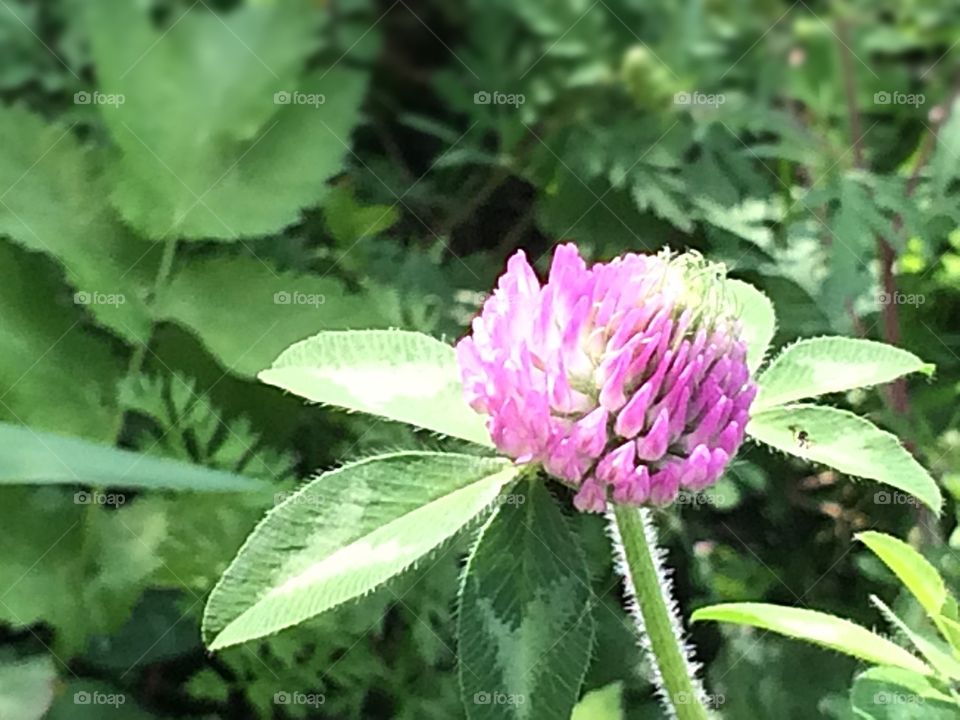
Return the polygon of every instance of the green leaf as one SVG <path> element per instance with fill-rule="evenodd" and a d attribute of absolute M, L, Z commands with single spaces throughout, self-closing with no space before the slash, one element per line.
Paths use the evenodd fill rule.
<path fill-rule="evenodd" d="M 861 720 L 955 720 L 960 712 L 956 703 L 950 696 L 938 689 L 930 679 L 921 674 L 895 667 L 875 667 L 857 676 L 851 694 L 851 701 L 857 718 Z"/>
<path fill-rule="evenodd" d="M 51 256 L 65 268 L 67 278 L 77 291 L 74 302 L 91 313 L 102 324 L 128 340 L 146 342 L 150 325 L 143 290 L 153 279 L 160 254 L 155 250 L 136 242 L 104 197 L 101 179 L 95 171 L 90 154 L 81 147 L 70 127 L 51 125 L 38 116 L 20 108 L 0 107 L 0 136 L 5 137 L 0 152 L 0 188 L 4 189 L 0 206 L 0 235 L 6 235 L 25 248 Z"/>
<path fill-rule="evenodd" d="M 92 635 L 113 633 L 125 622 L 160 563 L 157 552 L 166 534 L 165 520 L 146 502 L 139 501 L 96 505 L 81 504 L 70 490 L 60 487 L 0 486 L 0 558 L 0 586 L 5 589 L 0 609 L 0 621 L 24 631 L 39 623 L 54 630 L 52 651 L 60 657 L 73 657 L 83 651 Z"/>
<path fill-rule="evenodd" d="M 603 687 L 586 693 L 574 709 L 570 720 L 625 720 L 623 705 L 623 682 L 615 682 Z"/>
<path fill-rule="evenodd" d="M 929 376 L 935 370 L 933 365 L 925 363 L 911 353 L 893 346 L 873 341 L 841 337 L 822 337 L 802 340 L 786 348 L 758 378 L 759 392 L 753 406 L 755 410 L 761 410 L 805 398 L 862 387 L 882 384 L 912 372 L 921 372 Z"/>
<path fill-rule="evenodd" d="M 940 195 L 946 195 L 951 184 L 960 174 L 960 169 L 957 164 L 957 157 L 960 157 L 960 99 L 956 99 L 948 110 L 946 121 L 937 133 L 938 139 L 930 161 L 930 170 L 932 185 Z"/>
<path fill-rule="evenodd" d="M 81 311 L 68 300 L 69 292 L 62 282 L 53 263 L 43 256 L 0 241 L 0 348 L 0 420 L 29 426 L 35 429 L 82 436 L 94 440 L 113 442 L 118 411 L 113 398 L 116 380 L 123 370 L 123 364 L 110 345 L 85 330 Z"/>
<path fill-rule="evenodd" d="M 261 490 L 269 487 L 260 481 L 234 474 L 187 463 L 128 451 L 75 438 L 37 431 L 30 428 L 0 422 L 0 484 L 84 484 L 126 488 L 215 492 Z M 93 501 L 88 493 L 77 493 L 87 497 L 86 503 Z"/>
<path fill-rule="evenodd" d="M 152 28 L 146 6 L 114 0 L 86 2 L 87 26 L 103 98 L 120 97 L 123 102 L 97 104 L 118 150 L 114 158 L 112 200 L 126 219 L 153 239 L 171 234 L 192 239 L 232 239 L 269 234 L 298 220 L 301 208 L 318 203 L 325 191 L 324 182 L 340 169 L 365 91 L 366 74 L 339 64 L 302 75 L 307 60 L 317 49 L 318 28 L 328 16 L 306 0 L 244 4 L 232 12 L 217 15 L 204 5 L 190 7 L 164 28 Z"/>
<path fill-rule="evenodd" d="M 855 535 L 856 539 L 864 543 L 905 585 L 932 619 L 940 617 L 949 596 L 945 583 L 936 569 L 922 555 L 900 539 L 875 531 L 867 531 Z"/>
<path fill-rule="evenodd" d="M 353 190 L 349 185 L 339 184 L 332 189 L 324 206 L 324 216 L 327 226 L 344 253 L 353 250 L 356 244 L 367 237 L 379 235 L 398 222 L 401 215 L 397 205 L 364 205 L 356 201 Z"/>
<path fill-rule="evenodd" d="M 913 630 L 877 596 L 871 596 L 871 600 L 889 622 L 904 636 L 939 675 L 956 680 L 960 679 L 960 662 L 953 658 L 948 651 L 943 650 L 934 643 Z"/>
<path fill-rule="evenodd" d="M 392 330 L 380 331 L 323 332 L 292 346 L 282 353 L 269 369 L 257 375 L 262 381 L 294 393 L 309 400 L 381 416 L 488 446 L 492 444 L 482 416 L 469 407 L 464 400 L 453 347 L 420 333 Z"/>
<path fill-rule="evenodd" d="M 394 300 L 390 297 L 348 293 L 342 284 L 334 278 L 277 271 L 257 258 L 244 255 L 215 257 L 192 261 L 179 269 L 166 287 L 158 295 L 154 310 L 158 319 L 175 322 L 193 331 L 225 367 L 238 374 L 251 377 L 268 366 L 286 347 L 323 329 L 343 329 L 353 326 L 374 327 L 386 325 L 378 306 Z"/>
<path fill-rule="evenodd" d="M 850 621 L 817 611 L 800 608 L 761 603 L 731 603 L 711 606 L 696 611 L 691 618 L 693 622 L 709 620 L 753 626 L 812 643 L 876 664 L 888 664 L 923 674 L 931 674 L 931 670 L 926 664 L 899 646 Z"/>
<path fill-rule="evenodd" d="M 960 623 L 948 616 L 940 616 L 936 621 L 936 623 L 946 639 L 959 657 L 960 655 Z"/>
<path fill-rule="evenodd" d="M 41 720 L 46 714 L 53 700 L 57 674 L 52 658 L 45 655 L 39 655 L 27 659 L 0 663 L 0 718 L 16 718 L 20 720 Z"/>
<path fill-rule="evenodd" d="M 272 634 L 371 591 L 442 544 L 487 508 L 505 485 L 516 477 L 518 470 L 504 459 L 426 452 L 408 452 L 371 458 L 324 474 L 275 507 L 255 529 L 210 596 L 204 615 L 204 639 L 213 650 Z"/>
<path fill-rule="evenodd" d="M 852 331 L 851 306 L 874 287 L 874 277 L 870 270 L 870 262 L 875 256 L 875 233 L 886 234 L 890 229 L 890 219 L 881 214 L 874 199 L 862 183 L 862 174 L 851 172 L 839 179 L 832 189 L 835 195 L 831 200 L 839 204 L 827 220 L 831 240 L 824 249 L 826 254 L 825 275 L 817 299 L 835 330 L 846 333 Z M 808 207 L 815 207 L 812 197 L 803 203 Z"/>
<path fill-rule="evenodd" d="M 512 495 L 501 497 L 498 512 L 487 522 L 468 562 L 460 595 L 458 654 L 460 682 L 467 715 L 471 720 L 509 720 L 571 717 L 589 661 L 595 631 L 591 611 L 590 578 L 583 553 L 560 508 L 543 483 L 534 479 L 524 488 L 515 488 Z"/>
<path fill-rule="evenodd" d="M 771 343 L 776 327 L 776 317 L 772 302 L 763 292 L 748 283 L 738 280 L 732 279 L 727 281 L 727 286 L 733 294 L 740 311 L 740 318 L 743 324 L 744 337 L 747 347 L 747 361 L 752 373 L 760 366 Z"/>
<path fill-rule="evenodd" d="M 765 410 L 753 416 L 747 426 L 747 433 L 756 440 L 806 460 L 823 464 L 850 475 L 878 481 L 913 495 L 936 512 L 940 511 L 942 499 L 938 486 L 929 474 L 900 443 L 895 436 L 879 429 L 869 421 L 850 412 L 829 407 L 797 404 Z M 800 432 L 806 432 L 806 440 L 799 439 Z"/>

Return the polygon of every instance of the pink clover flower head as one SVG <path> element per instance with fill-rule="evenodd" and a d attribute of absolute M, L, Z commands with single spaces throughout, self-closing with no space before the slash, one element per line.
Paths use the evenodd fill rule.
<path fill-rule="evenodd" d="M 495 289 L 472 324 L 472 331 L 455 347 L 466 399 L 473 409 L 488 416 L 487 425 L 496 448 L 520 464 L 536 463 L 552 476 L 578 490 L 574 504 L 582 511 L 603 512 L 610 501 L 634 505 L 664 505 L 673 501 L 681 490 L 698 491 L 716 482 L 743 441 L 749 410 L 758 389 L 750 377 L 736 306 L 726 289 L 724 266 L 707 263 L 696 254 L 629 254 L 588 267 L 573 244 L 557 246 L 546 283 L 541 283 L 521 250 L 511 258 Z"/>

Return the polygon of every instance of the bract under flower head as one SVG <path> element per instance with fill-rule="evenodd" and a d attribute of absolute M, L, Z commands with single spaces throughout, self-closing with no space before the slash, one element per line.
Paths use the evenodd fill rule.
<path fill-rule="evenodd" d="M 629 254 L 588 267 L 573 244 L 557 246 L 546 284 L 541 284 L 521 250 L 512 257 L 495 290 L 472 325 L 472 331 L 455 348 L 467 400 L 474 409 L 489 416 L 487 424 L 496 447 L 519 463 L 540 463 L 549 474 L 578 489 L 575 503 L 580 510 L 603 511 L 609 501 L 638 505 L 670 503 L 681 489 L 699 491 L 716 481 L 741 444 L 756 388 L 750 377 L 735 309 L 724 293 L 724 269 L 692 254 L 674 256 Z"/>

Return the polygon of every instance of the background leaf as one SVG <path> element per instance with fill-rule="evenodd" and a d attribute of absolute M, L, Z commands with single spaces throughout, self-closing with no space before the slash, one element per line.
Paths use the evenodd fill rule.
<path fill-rule="evenodd" d="M 83 484 L 127 488 L 215 492 L 265 490 L 268 486 L 257 480 L 210 468 L 124 450 L 79 439 L 42 432 L 26 427 L 0 423 L 0 442 L 4 446 L 0 458 L 0 484 Z"/>
<path fill-rule="evenodd" d="M 144 291 L 156 270 L 159 254 L 149 246 L 142 244 L 124 227 L 104 196 L 102 178 L 93 153 L 82 148 L 75 135 L 75 125 L 51 125 L 40 117 L 21 108 L 0 106 L 0 133 L 7 139 L 0 148 L 0 232 L 29 250 L 48 254 L 63 266 L 68 280 L 80 295 L 74 303 L 93 314 L 97 321 L 122 337 L 132 340 L 144 340 L 149 330 L 149 316 L 144 300 Z M 119 298 L 113 302 L 97 299 L 101 295 Z"/>
<path fill-rule="evenodd" d="M 0 340 L 4 349 L 0 359 L 0 420 L 29 425 L 36 430 L 75 434 L 99 441 L 114 441 L 117 407 L 112 397 L 114 381 L 121 371 L 122 363 L 111 351 L 111 347 L 83 331 L 83 315 L 57 277 L 56 268 L 42 256 L 3 242 L 0 246 Z"/>
<path fill-rule="evenodd" d="M 45 656 L 36 656 L 21 660 L 9 660 L 0 662 L 0 717 L 24 720 L 40 720 L 44 717 L 52 702 L 57 675 L 52 658 Z"/>
<path fill-rule="evenodd" d="M 377 308 L 378 299 L 348 292 L 341 282 L 333 278 L 279 271 L 261 259 L 244 255 L 222 256 L 191 262 L 179 269 L 157 298 L 155 312 L 158 319 L 175 322 L 196 334 L 224 367 L 237 374 L 251 377 L 268 366 L 288 346 L 324 328 L 368 327 L 386 324 Z"/>
<path fill-rule="evenodd" d="M 851 702 L 858 719 L 867 720 L 948 720 L 956 717 L 960 710 L 960 706 L 945 693 L 937 689 L 927 677 L 897 667 L 880 667 L 870 669 L 857 677 L 851 692 Z"/>
<path fill-rule="evenodd" d="M 221 16 L 200 5 L 191 7 L 162 28 L 152 29 L 148 15 L 134 2 L 88 2 L 88 22 L 101 92 L 124 98 L 120 104 L 103 104 L 101 115 L 119 149 L 112 172 L 115 179 L 112 198 L 126 220 L 154 239 L 173 233 L 182 237 L 235 239 L 269 233 L 297 221 L 301 207 L 318 202 L 326 180 L 340 168 L 365 90 L 365 74 L 342 66 L 301 75 L 307 59 L 316 48 L 316 28 L 322 15 L 308 12 L 305 0 L 280 3 L 250 3 Z M 302 105 L 293 99 L 293 92 L 324 99 Z M 156 123 L 157 107 L 163 107 L 169 122 Z M 286 93 L 286 100 L 276 100 L 277 93 Z"/>

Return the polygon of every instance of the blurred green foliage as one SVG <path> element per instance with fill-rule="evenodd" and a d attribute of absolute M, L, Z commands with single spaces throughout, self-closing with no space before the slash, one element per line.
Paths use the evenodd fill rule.
<path fill-rule="evenodd" d="M 222 495 L 137 491 L 120 508 L 76 503 L 73 493 L 99 479 L 78 476 L 76 486 L 0 486 L 0 718 L 100 718 L 105 710 L 82 697 L 124 697 L 112 717 L 460 718 L 452 612 L 461 545 L 358 603 L 263 641 L 209 657 L 200 643 L 198 614 L 212 585 L 274 498 L 317 470 L 382 449 L 451 444 L 395 426 L 305 407 L 252 379 L 288 345 L 322 329 L 403 327 L 450 339 L 462 332 L 511 251 L 522 246 L 538 263 L 557 240 L 573 239 L 593 258 L 670 246 L 697 248 L 768 292 L 779 310 L 778 342 L 815 334 L 855 334 L 899 343 L 939 367 L 936 378 L 883 394 L 857 392 L 833 398 L 899 433 L 952 497 L 942 519 L 839 477 L 749 447 L 703 506 L 679 506 L 664 515 L 682 608 L 747 598 L 814 607 L 874 625 L 881 619 L 863 600 L 874 591 L 911 617 L 892 580 L 849 540 L 855 531 L 874 526 L 918 541 L 952 583 L 960 576 L 954 500 L 960 496 L 960 192 L 960 113 L 954 113 L 960 15 L 952 3 L 926 0 L 794 4 L 777 0 L 592 0 L 254 1 L 5 0 L 0 15 L 0 421 L 249 475 L 271 483 L 271 492 Z M 846 716 L 853 665 L 845 659 L 743 629 L 698 625 L 694 637 L 712 694 L 726 718 Z M 601 649 L 587 678 L 589 717 L 661 717 L 623 611 L 600 520 L 584 517 Z M 283 704 L 276 693 L 322 694 L 322 705 Z"/>

